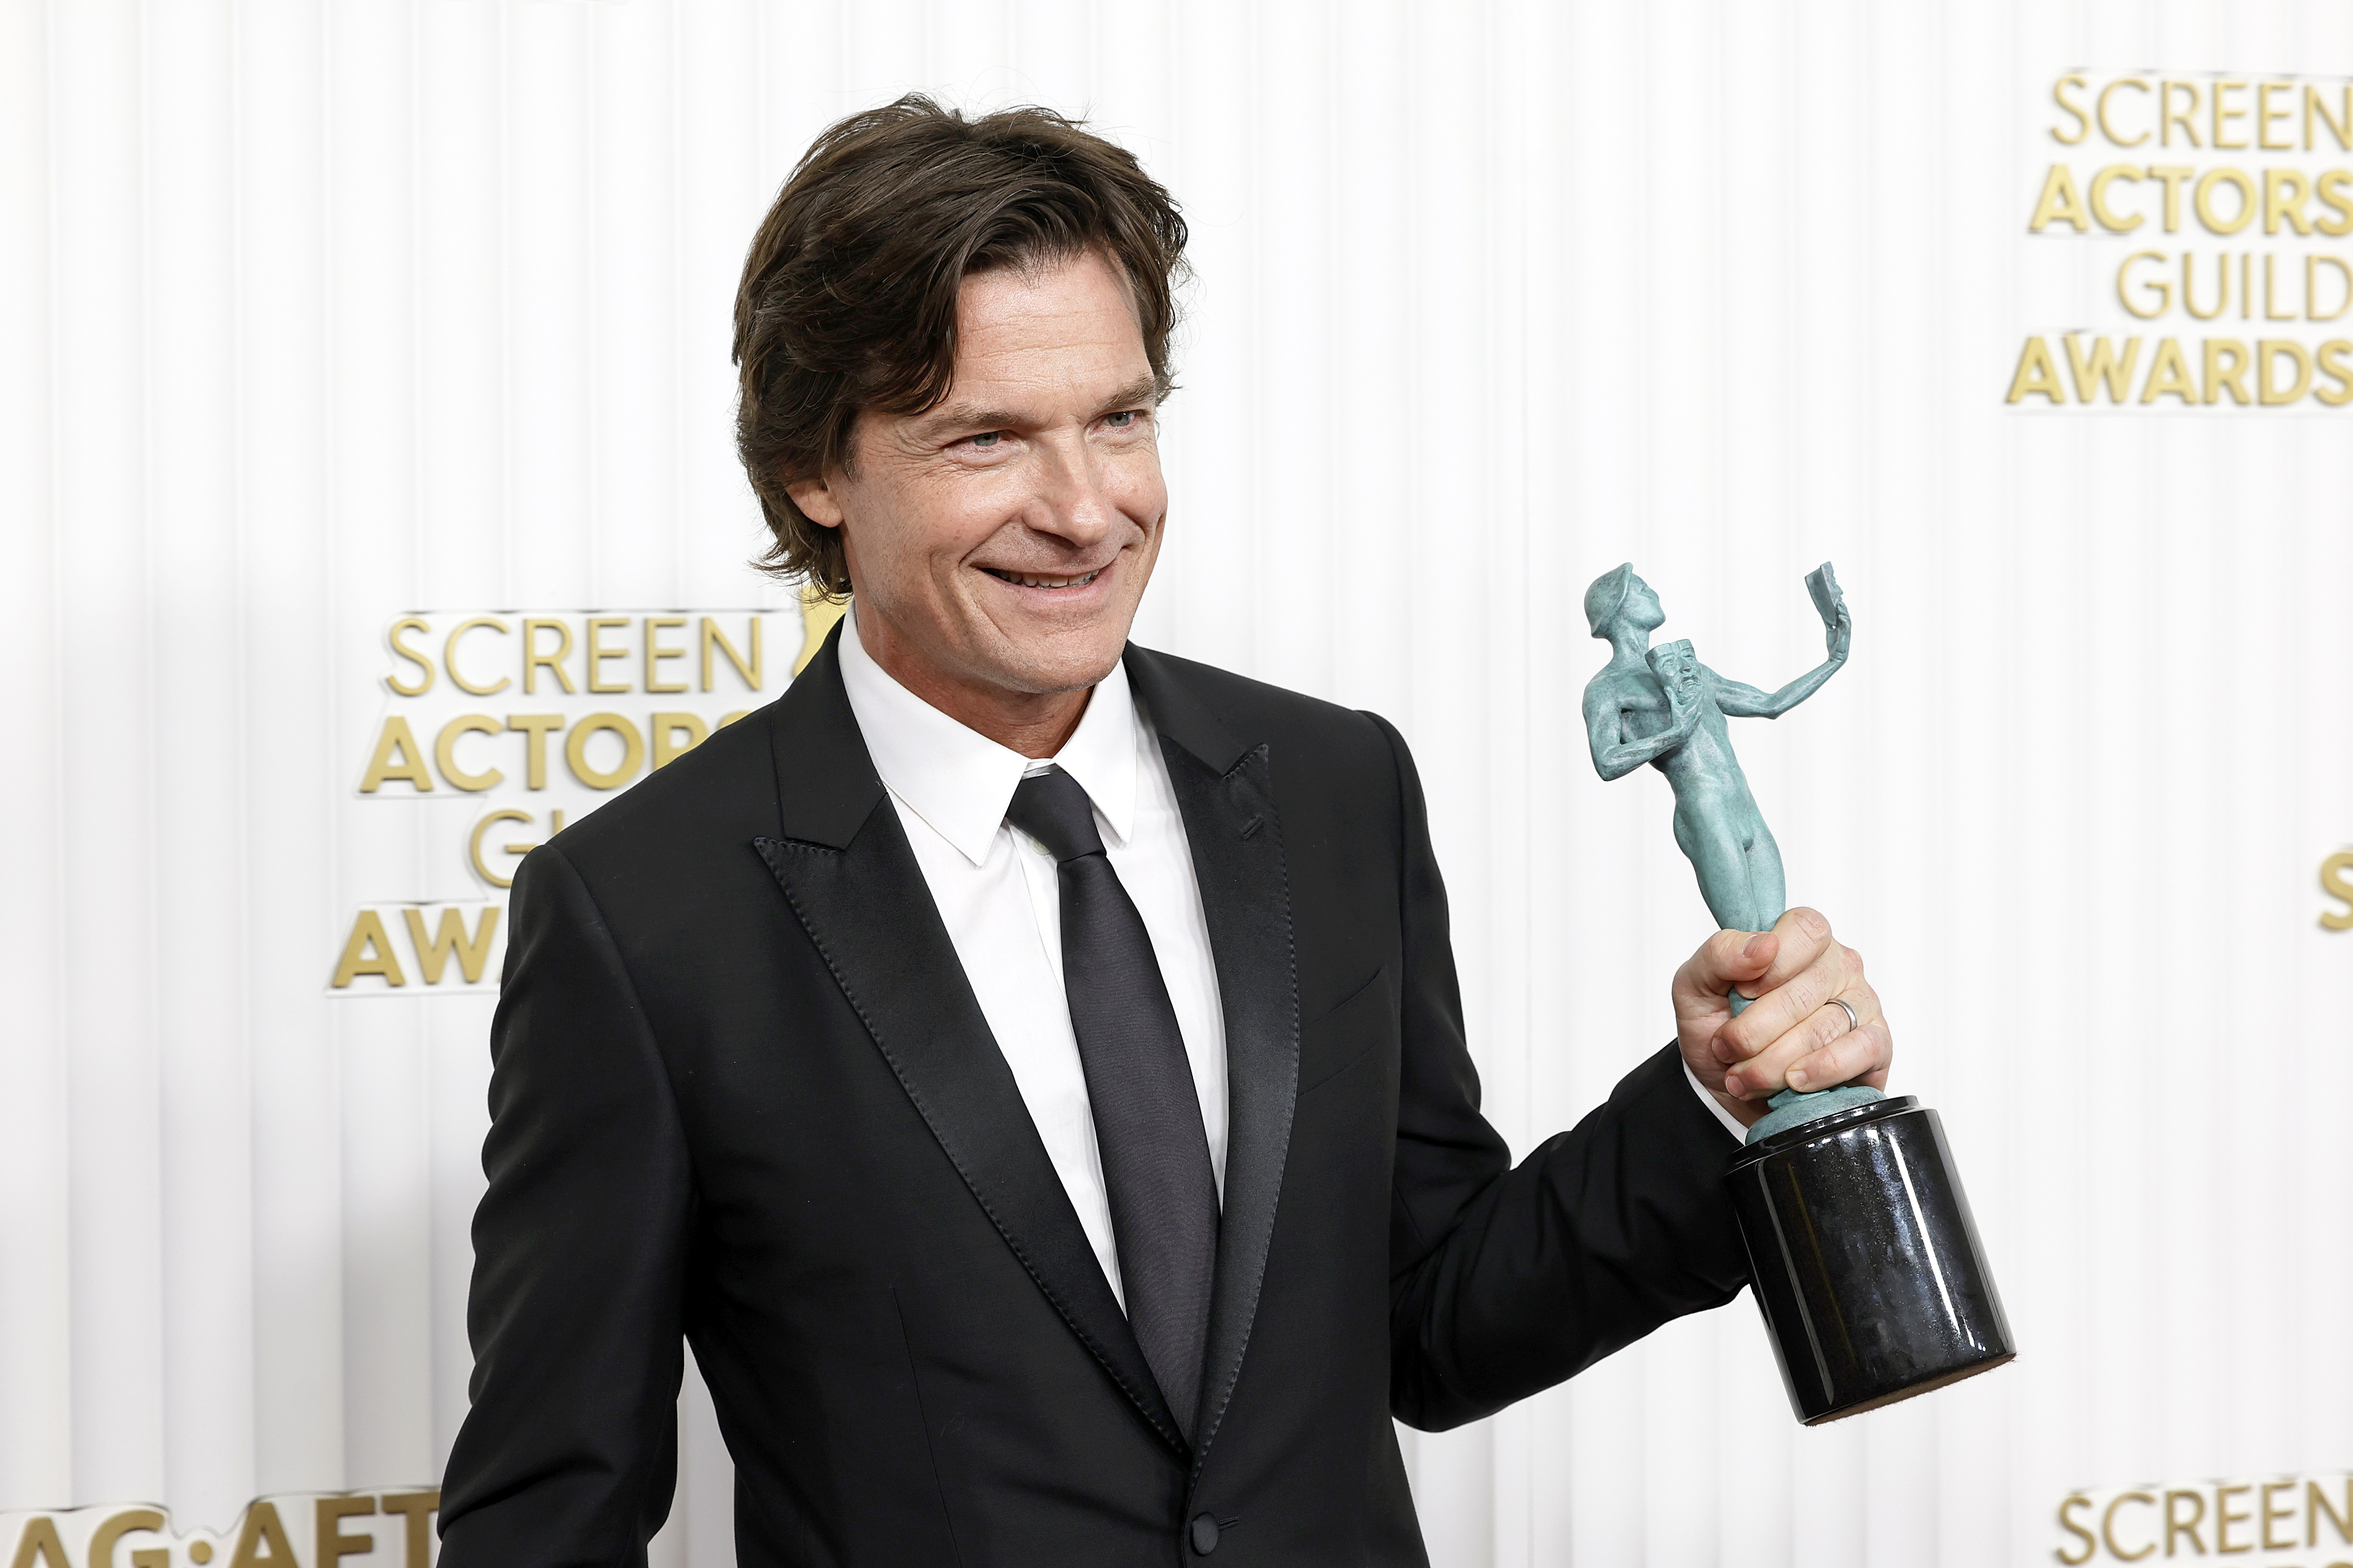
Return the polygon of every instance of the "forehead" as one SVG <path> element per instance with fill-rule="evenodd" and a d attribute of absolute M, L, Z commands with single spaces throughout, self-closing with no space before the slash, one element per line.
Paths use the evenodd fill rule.
<path fill-rule="evenodd" d="M 955 395 L 976 382 L 1025 382 L 1042 378 L 1060 379 L 1094 369 L 1124 375 L 1148 364 L 1132 290 L 1114 267 L 1097 252 L 1015 266 L 968 275 L 958 291 Z"/>

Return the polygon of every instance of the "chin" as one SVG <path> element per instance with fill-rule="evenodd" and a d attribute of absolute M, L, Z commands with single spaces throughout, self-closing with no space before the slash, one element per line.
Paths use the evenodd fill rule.
<path fill-rule="evenodd" d="M 1119 653 L 1115 651 L 1102 659 L 1042 661 L 1007 672 L 1006 685 L 1043 697 L 1087 689 L 1103 680 L 1119 663 Z"/>
<path fill-rule="evenodd" d="M 1104 646 L 1071 648 L 1008 660 L 997 678 L 1008 687 L 1039 695 L 1050 695 L 1085 689 L 1100 682 L 1119 664 L 1126 641 L 1122 637 Z"/>
<path fill-rule="evenodd" d="M 1008 676 L 1033 677 L 1041 691 L 1071 689 L 1092 684 L 1108 673 L 1124 653 L 1133 611 L 1124 614 L 1097 613 L 1075 623 L 1043 618 L 999 622 L 994 626 L 993 651 Z"/>

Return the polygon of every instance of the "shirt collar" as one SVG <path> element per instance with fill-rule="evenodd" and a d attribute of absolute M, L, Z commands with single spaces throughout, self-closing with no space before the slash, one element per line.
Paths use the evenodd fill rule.
<path fill-rule="evenodd" d="M 984 863 L 1018 784 L 1037 763 L 962 724 L 909 690 L 873 660 L 858 636 L 853 602 L 839 639 L 839 657 L 846 695 L 876 769 L 887 788 L 976 867 Z M 1105 826 L 1124 844 L 1134 825 L 1139 718 L 1122 661 L 1096 686 L 1078 727 L 1053 760 L 1085 789 Z"/>

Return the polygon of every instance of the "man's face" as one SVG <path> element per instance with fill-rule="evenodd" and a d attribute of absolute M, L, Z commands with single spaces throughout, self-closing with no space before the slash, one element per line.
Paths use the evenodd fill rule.
<path fill-rule="evenodd" d="M 1157 454 L 1154 379 L 1125 280 L 1103 258 L 1092 253 L 1063 261 L 974 274 L 960 288 L 953 385 L 942 405 L 915 416 L 863 413 L 854 434 L 851 468 L 793 488 L 793 497 L 813 521 L 843 529 L 862 640 L 881 665 L 910 689 L 962 719 L 970 708 L 1083 689 L 1102 679 L 1118 661 L 1160 543 L 1166 498 Z"/>

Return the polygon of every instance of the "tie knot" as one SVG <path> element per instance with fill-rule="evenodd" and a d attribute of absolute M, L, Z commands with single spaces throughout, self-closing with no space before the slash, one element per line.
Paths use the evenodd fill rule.
<path fill-rule="evenodd" d="M 1007 820 L 1039 842 L 1061 863 L 1103 852 L 1103 847 L 1095 825 L 1091 799 L 1076 780 L 1059 769 L 1024 777 L 1018 785 L 1007 813 Z"/>

